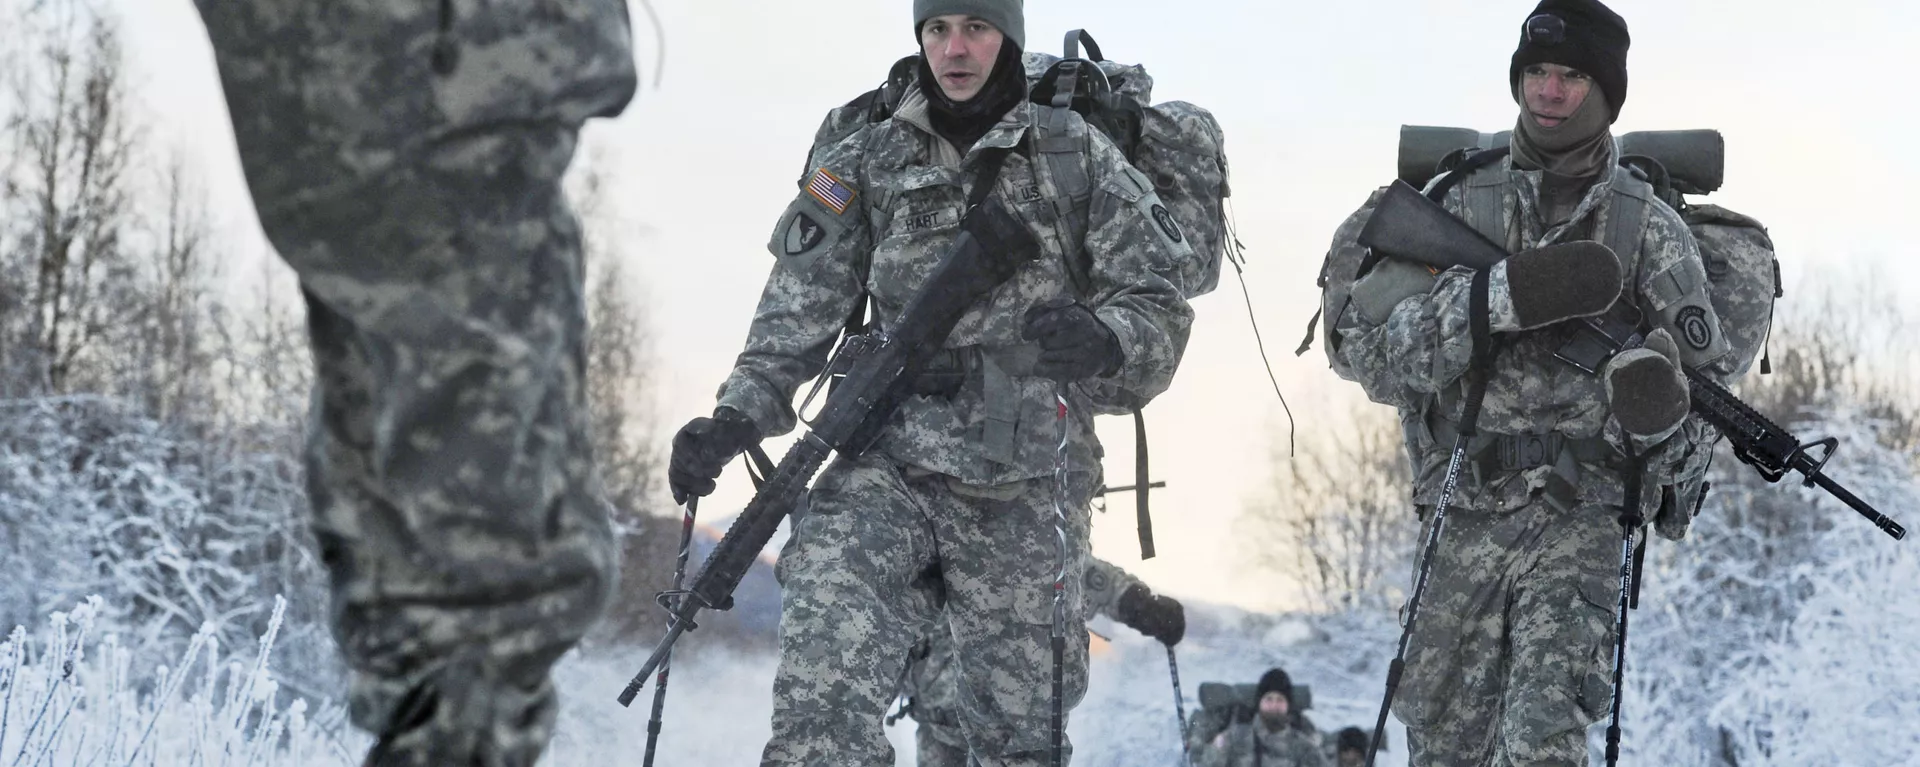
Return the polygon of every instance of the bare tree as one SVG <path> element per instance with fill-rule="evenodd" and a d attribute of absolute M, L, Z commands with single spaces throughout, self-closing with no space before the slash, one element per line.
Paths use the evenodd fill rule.
<path fill-rule="evenodd" d="M 87 3 L 72 0 L 42 4 L 14 17 L 38 45 L 31 55 L 19 56 L 8 80 L 12 112 L 6 127 L 24 158 L 7 179 L 9 216 L 19 228 L 10 239 L 5 265 L 31 276 L 4 318 L 9 379 L 30 389 L 62 393 L 104 385 L 104 362 L 113 358 L 107 346 L 129 290 L 137 290 L 135 261 L 129 251 L 128 232 L 133 222 L 129 172 L 133 165 L 137 139 L 128 122 L 120 42 L 116 26 Z"/>
<path fill-rule="evenodd" d="M 1409 497 L 1410 477 L 1397 418 L 1391 409 L 1365 402 L 1352 408 L 1343 426 L 1318 430 L 1301 443 L 1297 456 L 1290 459 L 1276 452 L 1271 496 L 1250 507 L 1243 519 L 1255 564 L 1291 580 L 1312 607 L 1324 610 L 1390 607 L 1403 591 L 1408 551 L 1419 528 Z"/>
<path fill-rule="evenodd" d="M 607 154 L 597 145 L 589 144 L 569 180 L 569 193 L 584 228 L 588 299 L 587 392 L 592 411 L 591 438 L 596 460 L 621 539 L 622 555 L 621 594 L 590 640 L 620 642 L 653 635 L 664 626 L 663 613 L 653 605 L 652 593 L 668 588 L 678 544 L 679 525 L 664 501 L 665 458 L 654 418 L 651 341 L 642 307 L 636 303 L 623 263 L 631 254 L 626 244 L 631 235 L 623 216 L 612 207 Z"/>
<path fill-rule="evenodd" d="M 151 289 L 143 296 L 144 320 L 130 330 L 128 340 L 140 353 L 127 356 L 139 367 L 126 373 L 130 393 L 147 411 L 163 421 L 205 420 L 210 399 L 209 370 L 212 362 L 204 338 L 209 298 L 208 282 L 213 274 L 208 252 L 211 247 L 203 195 L 177 154 L 165 169 L 161 188 L 164 210 L 154 227 Z"/>

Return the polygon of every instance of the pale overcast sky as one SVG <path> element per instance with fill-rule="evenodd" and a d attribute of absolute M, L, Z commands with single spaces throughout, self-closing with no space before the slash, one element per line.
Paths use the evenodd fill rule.
<path fill-rule="evenodd" d="M 1392 179 L 1397 131 L 1401 123 L 1507 129 L 1517 115 L 1506 84 L 1507 62 L 1532 1 L 1295 3 L 1280 1 L 1038 0 L 1028 3 L 1027 38 L 1031 49 L 1055 51 L 1065 30 L 1086 26 L 1115 60 L 1144 62 L 1155 77 L 1157 100 L 1188 100 L 1213 110 L 1225 129 L 1239 230 L 1251 260 L 1247 279 L 1268 351 L 1303 431 L 1337 429 L 1358 388 L 1332 376 L 1319 349 L 1297 359 L 1290 354 L 1318 300 L 1313 280 L 1333 229 L 1375 187 Z M 913 51 L 909 0 L 655 0 L 668 45 L 660 86 L 644 88 L 622 118 L 598 123 L 588 132 L 606 154 L 658 339 L 663 423 L 673 426 L 711 409 L 713 392 L 736 355 L 771 259 L 763 247 L 799 176 L 810 136 L 823 112 L 873 86 L 895 58 Z M 1616 0 L 1633 36 L 1630 93 L 1616 131 L 1713 127 L 1725 133 L 1729 164 L 1724 191 L 1709 198 L 1769 224 L 1791 287 L 1807 269 L 1877 267 L 1910 302 L 1920 298 L 1920 281 L 1907 266 L 1920 151 L 1912 147 L 1913 30 L 1920 29 L 1920 5 L 1907 0 L 1766 1 Z M 1167 591 L 1257 607 L 1284 606 L 1289 586 L 1268 575 L 1247 575 L 1234 520 L 1266 485 L 1269 444 L 1284 439 L 1284 421 L 1258 358 L 1237 283 L 1226 275 L 1220 290 L 1195 302 L 1198 317 L 1179 381 L 1148 410 L 1155 478 L 1170 484 L 1154 496 L 1160 557 L 1139 562 L 1129 497 L 1095 523 L 1095 551 Z M 158 139 L 179 147 L 201 168 L 221 225 L 251 255 L 265 252 L 244 189 L 208 45 L 190 0 L 108 0 L 125 21 L 132 70 Z M 1101 428 L 1112 484 L 1131 482 L 1132 427 L 1122 418 Z M 651 82 L 657 50 L 644 10 L 634 5 L 638 59 Z M 748 484 L 735 467 L 707 509 L 739 508 Z"/>

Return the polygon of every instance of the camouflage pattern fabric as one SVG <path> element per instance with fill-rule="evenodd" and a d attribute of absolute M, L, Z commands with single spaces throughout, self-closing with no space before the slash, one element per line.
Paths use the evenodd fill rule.
<path fill-rule="evenodd" d="M 1325 767 L 1327 763 L 1317 732 L 1294 727 L 1270 730 L 1256 718 L 1252 721 L 1235 723 L 1219 734 L 1221 739 L 1209 739 L 1192 749 L 1194 767 Z"/>
<path fill-rule="evenodd" d="M 900 462 L 979 485 L 998 485 L 1050 474 L 1056 448 L 1054 382 L 1029 375 L 1034 346 L 1019 337 L 1026 310 L 1051 297 L 1070 296 L 1087 305 L 1115 334 L 1126 359 L 1114 374 L 1069 386 L 1071 465 L 1090 466 L 1099 458 L 1089 391 L 1122 392 L 1143 403 L 1168 387 L 1185 345 L 1193 313 L 1173 280 L 1191 253 L 1173 226 L 1152 215 L 1159 203 L 1152 184 L 1077 116 L 1069 115 L 1067 132 L 1057 140 L 1084 142 L 1090 188 L 1075 197 L 1045 162 L 1031 163 L 1026 148 L 1008 152 L 995 192 L 1040 240 L 1044 253 L 961 318 L 945 344 L 984 361 L 952 397 L 909 397 L 875 448 Z M 982 150 L 1030 145 L 1032 104 L 1021 103 L 962 156 L 931 130 L 925 96 L 913 87 L 893 117 L 812 152 L 817 166 L 772 232 L 769 249 L 777 257 L 734 371 L 720 388 L 718 402 L 750 416 L 764 435 L 784 434 L 796 425 L 792 403 L 798 387 L 821 371 L 831 347 L 864 290 L 881 325 L 890 324 L 943 257 L 955 236 Z"/>
<path fill-rule="evenodd" d="M 1096 126 L 1130 158 L 1134 166 L 1153 181 L 1159 197 L 1178 225 L 1194 255 L 1180 275 L 1181 288 L 1190 299 L 1216 289 L 1222 266 L 1232 245 L 1224 200 L 1230 195 L 1229 166 L 1224 150 L 1224 133 L 1216 118 L 1206 109 L 1184 101 L 1152 103 L 1153 78 L 1142 65 L 1106 61 L 1096 65 L 1113 86 L 1113 94 L 1138 110 L 1111 108 L 1093 110 Z M 1055 55 L 1030 51 L 1023 53 L 1023 64 L 1030 83 L 1037 83 L 1060 59 Z"/>
<path fill-rule="evenodd" d="M 916 767 L 970 767 L 964 739 L 957 727 L 934 726 L 923 722 L 919 726 L 916 736 Z M 961 742 L 955 743 L 955 738 Z"/>
<path fill-rule="evenodd" d="M 1682 214 L 1698 242 L 1708 278 L 1712 283 L 1713 303 L 1721 325 L 1737 357 L 1728 367 L 1743 374 L 1761 354 L 1772 323 L 1774 301 L 1780 289 L 1774 246 L 1765 227 L 1755 219 L 1713 204 L 1689 204 Z"/>
<path fill-rule="evenodd" d="M 792 430 L 796 389 L 822 371 L 830 346 L 864 293 L 882 327 L 895 320 L 953 242 L 984 149 L 1009 149 L 993 191 L 1042 243 L 1039 257 L 961 318 L 945 344 L 979 362 L 952 396 L 911 396 L 863 458 L 838 460 L 821 475 L 779 565 L 783 585 L 782 658 L 775 686 L 773 734 L 762 759 L 765 765 L 893 764 L 880 722 L 913 646 L 945 617 L 955 645 L 961 725 L 982 766 L 1042 764 L 1049 758 L 1051 587 L 1056 565 L 1052 477 L 1058 442 L 1054 382 L 1029 375 L 1033 356 L 1020 337 L 1025 312 L 1048 298 L 1070 296 L 1092 308 L 1115 335 L 1126 359 L 1113 375 L 1069 385 L 1068 463 L 1077 471 L 1069 491 L 1070 607 L 1077 604 L 1087 547 L 1086 516 L 1100 457 L 1088 390 L 1121 391 L 1145 401 L 1167 388 L 1182 353 L 1192 313 L 1173 280 L 1191 253 L 1174 228 L 1155 218 L 1153 185 L 1075 115 L 1053 139 L 1081 144 L 1087 187 L 1077 189 L 1032 157 L 1033 107 L 1023 102 L 963 155 L 930 128 L 925 96 L 911 87 L 893 117 L 811 151 L 815 166 L 775 228 L 768 247 L 776 259 L 736 369 L 719 390 L 719 402 L 749 415 L 766 435 Z M 1086 640 L 1082 621 L 1070 615 L 1065 673 L 1069 709 L 1085 691 Z"/>
<path fill-rule="evenodd" d="M 1048 764 L 1050 756 L 1052 585 L 1056 569 L 1054 500 L 1051 477 L 987 487 L 968 485 L 950 477 L 905 467 L 883 455 L 871 454 L 854 459 L 838 458 L 819 477 L 775 568 L 783 589 L 780 664 L 775 677 L 772 733 L 761 764 L 798 766 L 893 765 L 894 755 L 880 724 L 911 651 L 922 637 L 940 630 L 950 633 L 960 726 L 981 767 Z M 1088 640 L 1077 610 L 1086 565 L 1090 499 L 1098 473 L 1083 471 L 1070 474 L 1067 536 L 1070 544 L 1063 710 L 1070 710 L 1085 693 Z"/>
<path fill-rule="evenodd" d="M 1252 711 L 1239 712 L 1204 707 L 1190 713 L 1188 724 L 1187 741 L 1189 752 L 1197 754 L 1212 747 L 1212 741 L 1232 726 L 1245 723 L 1244 719 L 1236 722 L 1236 717 L 1250 718 L 1255 715 Z M 1304 711 L 1295 711 L 1291 716 L 1293 721 L 1292 728 L 1311 741 L 1324 746 L 1325 739 L 1316 724 Z"/>
<path fill-rule="evenodd" d="M 1565 325 L 1500 335 L 1479 426 L 1493 436 L 1556 433 L 1575 440 L 1605 440 L 1610 457 L 1583 456 L 1569 468 L 1555 465 L 1465 472 L 1441 542 L 1394 710 L 1409 727 L 1414 765 L 1585 763 L 1584 729 L 1608 706 L 1607 677 L 1591 675 L 1611 662 L 1610 633 L 1618 568 L 1618 509 L 1625 501 L 1623 434 L 1609 412 L 1600 380 L 1553 357 L 1570 333 Z M 1472 351 L 1468 302 L 1470 272 L 1458 268 L 1437 274 L 1429 286 L 1392 303 L 1385 317 L 1350 311 L 1332 316 L 1340 347 L 1328 347 L 1338 374 L 1360 383 L 1372 400 L 1398 407 L 1415 478 L 1414 503 L 1428 508 L 1437 500 L 1452 447 L 1447 425 L 1458 421 L 1468 391 L 1465 377 Z M 1724 382 L 1745 365 L 1721 335 L 1696 242 L 1676 212 L 1652 200 L 1636 247 L 1613 246 L 1629 276 L 1620 299 L 1680 339 L 1683 361 Z M 1446 195 L 1445 206 L 1511 252 L 1558 242 L 1599 238 L 1620 195 L 1645 194 L 1644 183 L 1619 173 L 1590 187 L 1565 222 L 1544 222 L 1538 201 L 1542 173 L 1516 170 L 1504 159 L 1470 176 Z M 1632 445 L 1649 460 L 1643 510 L 1650 518 L 1662 486 L 1684 482 L 1701 469 L 1713 435 L 1691 417 L 1676 434 L 1658 443 Z M 1329 262 L 1353 244 L 1358 214 L 1342 227 Z M 1503 204 L 1475 210 L 1467 195 L 1490 193 Z"/>
<path fill-rule="evenodd" d="M 559 186 L 585 119 L 619 113 L 636 87 L 625 4 L 612 0 L 571 3 L 299 2 L 197 2 L 211 38 L 250 190 L 266 235 L 297 274 L 307 302 L 315 378 L 307 470 L 316 533 L 332 576 L 334 633 L 352 670 L 351 717 L 356 724 L 381 736 L 368 765 L 532 766 L 549 739 L 557 705 L 547 671 L 602 612 L 616 575 L 616 551 L 586 436 L 581 234 Z"/>
<path fill-rule="evenodd" d="M 1407 672 L 1395 699 L 1394 712 L 1408 727 L 1411 765 L 1587 765 L 1586 728 L 1609 712 L 1620 538 L 1616 509 L 1587 503 L 1566 512 L 1543 500 L 1513 511 L 1491 512 L 1457 508 L 1450 511 L 1407 657 Z"/>
<path fill-rule="evenodd" d="M 1332 320 L 1341 339 L 1335 371 L 1361 384 L 1372 400 L 1401 408 L 1416 479 L 1416 503 L 1436 501 L 1452 444 L 1435 439 L 1427 420 L 1457 422 L 1464 406 L 1472 347 L 1468 301 L 1472 272 L 1457 267 L 1438 274 L 1428 290 L 1398 301 L 1384 318 L 1347 310 Z M 1553 356 L 1570 339 L 1571 327 L 1565 323 L 1532 331 L 1498 334 L 1499 352 L 1488 385 L 1479 425 L 1483 433 L 1518 435 L 1554 432 L 1572 439 L 1601 438 L 1620 450 L 1623 434 L 1608 412 L 1601 380 Z M 1652 201 L 1638 250 L 1618 253 L 1631 280 L 1619 301 L 1645 309 L 1649 319 L 1681 340 L 1691 327 L 1697 343 L 1679 343 L 1683 362 L 1724 381 L 1737 372 L 1740 361 L 1720 336 L 1698 249 L 1684 222 L 1668 206 Z M 1504 159 L 1450 190 L 1444 201 L 1449 210 L 1466 215 L 1465 190 L 1475 183 L 1496 182 L 1506 203 L 1496 221 L 1465 215 L 1468 223 L 1512 251 L 1592 237 L 1604 230 L 1619 176 L 1592 186 L 1567 221 L 1550 228 L 1540 220 L 1537 202 L 1541 172 L 1516 170 Z M 1488 509 L 1518 509 L 1545 487 L 1555 467 L 1541 466 L 1510 476 L 1463 483 L 1454 505 Z M 1616 505 L 1624 503 L 1624 485 L 1618 472 L 1603 464 L 1589 462 L 1579 465 L 1578 500 Z M 1656 464 L 1656 484 L 1668 484 L 1698 446 L 1683 439 L 1633 446 Z M 1351 218 L 1338 235 L 1358 235 Z M 1708 338 L 1701 339 L 1696 322 L 1708 324 Z M 1685 321 L 1658 323 L 1660 316 L 1685 317 Z M 1335 249 L 1359 247 L 1350 241 L 1335 241 Z M 1706 432 L 1691 428 L 1684 433 L 1699 436 Z"/>
<path fill-rule="evenodd" d="M 964 735 L 960 730 L 959 671 L 953 660 L 953 643 L 950 633 L 942 623 L 929 633 L 911 660 L 902 694 L 908 698 L 912 716 L 917 723 L 916 735 L 921 765 L 952 763 L 965 767 L 966 749 Z M 1105 560 L 1090 557 L 1087 562 L 1078 614 L 1082 623 L 1098 615 L 1111 616 L 1115 611 L 1120 595 L 1140 580 Z M 950 761 L 957 745 L 958 762 Z"/>

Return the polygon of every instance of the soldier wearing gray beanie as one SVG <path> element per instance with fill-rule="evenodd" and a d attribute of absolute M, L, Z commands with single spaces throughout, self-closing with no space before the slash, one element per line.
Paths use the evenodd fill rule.
<path fill-rule="evenodd" d="M 1021 50 L 1026 50 L 1024 39 L 1024 19 L 1023 0 L 914 0 L 914 27 L 917 40 L 922 25 L 929 19 L 937 16 L 957 14 L 975 17 L 990 23 Z"/>

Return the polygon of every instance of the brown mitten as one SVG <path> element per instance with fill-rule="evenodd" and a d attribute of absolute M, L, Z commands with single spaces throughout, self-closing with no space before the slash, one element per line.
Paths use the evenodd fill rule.
<path fill-rule="evenodd" d="M 1603 244 L 1585 240 L 1555 244 L 1516 253 L 1493 267 L 1492 283 L 1496 292 L 1503 287 L 1512 313 L 1501 312 L 1496 304 L 1491 325 L 1492 330 L 1510 332 L 1544 327 L 1569 319 L 1598 315 L 1610 309 L 1621 291 L 1621 264 L 1615 253 Z"/>
<path fill-rule="evenodd" d="M 1620 352 L 1607 363 L 1602 372 L 1605 391 L 1611 411 L 1623 430 L 1635 437 L 1657 441 L 1671 435 L 1681 424 L 1690 409 L 1690 396 L 1687 381 L 1680 367 L 1678 348 L 1663 327 L 1647 335 L 1644 346 Z"/>

